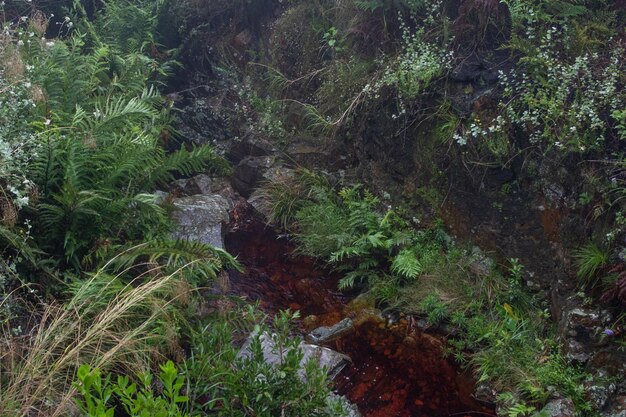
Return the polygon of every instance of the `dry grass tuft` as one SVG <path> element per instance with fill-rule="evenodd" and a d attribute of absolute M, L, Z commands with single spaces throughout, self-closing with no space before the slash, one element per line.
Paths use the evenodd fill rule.
<path fill-rule="evenodd" d="M 176 351 L 180 348 L 172 342 L 176 333 L 165 325 L 175 320 L 173 303 L 180 294 L 179 273 L 166 276 L 152 276 L 147 272 L 126 286 L 118 278 L 100 271 L 77 288 L 69 302 L 65 306 L 54 303 L 47 304 L 35 315 L 37 323 L 27 334 L 17 337 L 6 328 L 0 339 L 0 416 L 52 416 L 71 415 L 75 391 L 72 385 L 76 370 L 82 364 L 86 363 L 93 367 L 132 375 L 147 369 L 154 358 L 162 358 L 160 347 L 164 346 Z"/>

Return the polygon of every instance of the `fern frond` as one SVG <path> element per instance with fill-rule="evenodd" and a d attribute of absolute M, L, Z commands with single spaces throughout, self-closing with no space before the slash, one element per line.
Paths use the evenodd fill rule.
<path fill-rule="evenodd" d="M 352 246 L 348 246 L 346 247 L 342 247 L 338 250 L 332 253 L 330 257 L 329 262 L 334 263 L 338 263 L 343 261 L 346 259 L 356 258 L 362 256 L 366 254 L 366 252 L 363 248 Z"/>
<path fill-rule="evenodd" d="M 353 288 L 357 283 L 366 282 L 375 277 L 376 273 L 372 271 L 362 271 L 359 270 L 350 272 L 343 277 L 338 283 L 338 289 L 343 290 Z"/>
<path fill-rule="evenodd" d="M 200 146 L 189 150 L 182 148 L 178 151 L 167 155 L 160 165 L 152 172 L 152 178 L 155 183 L 164 182 L 174 179 L 175 174 L 181 174 L 187 176 L 195 172 L 206 170 L 221 174 L 225 174 L 229 172 L 229 167 L 227 163 L 223 158 L 219 157 L 211 147 L 207 146 Z"/>
<path fill-rule="evenodd" d="M 185 266 L 192 276 L 200 277 L 204 279 L 215 279 L 219 271 L 223 269 L 234 269 L 242 272 L 241 266 L 234 257 L 223 250 L 200 242 L 164 240 L 158 240 L 131 247 L 115 257 L 106 266 L 116 272 L 126 270 L 139 262 L 145 262 L 159 264 L 171 272 Z"/>
<path fill-rule="evenodd" d="M 38 257 L 42 252 L 35 247 L 23 236 L 21 236 L 9 228 L 1 224 L 0 225 L 0 242 L 4 247 L 0 248 L 0 254 L 4 255 L 6 250 L 10 249 L 15 251 L 25 258 L 29 262 L 33 265 L 37 263 Z"/>
<path fill-rule="evenodd" d="M 413 279 L 417 277 L 422 271 L 422 267 L 419 261 L 415 255 L 412 251 L 408 249 L 404 249 L 395 256 L 391 265 L 391 271 L 396 274 L 408 279 Z"/>

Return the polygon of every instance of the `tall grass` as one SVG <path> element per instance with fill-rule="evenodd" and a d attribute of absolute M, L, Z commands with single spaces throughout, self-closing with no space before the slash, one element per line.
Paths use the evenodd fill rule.
<path fill-rule="evenodd" d="M 161 275 L 148 271 L 127 284 L 122 283 L 119 276 L 112 276 L 101 270 L 76 287 L 69 302 L 63 305 L 53 302 L 45 304 L 32 313 L 31 321 L 36 322 L 23 336 L 16 336 L 8 329 L 4 329 L 0 339 L 0 416 L 55 416 L 68 415 L 74 406 L 72 399 L 76 393 L 72 384 L 78 367 L 84 363 L 96 368 L 134 375 L 149 368 L 151 360 L 161 356 L 170 332 L 167 327 L 175 315 L 175 303 L 185 292 L 177 273 Z"/>

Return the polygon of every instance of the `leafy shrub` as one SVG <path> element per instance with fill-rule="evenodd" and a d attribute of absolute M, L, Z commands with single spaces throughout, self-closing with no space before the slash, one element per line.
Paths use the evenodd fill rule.
<path fill-rule="evenodd" d="M 326 372 L 312 361 L 302 367 L 302 352 L 299 338 L 290 338 L 290 322 L 294 314 L 283 311 L 274 317 L 271 333 L 267 326 L 256 326 L 246 343 L 246 353 L 242 354 L 236 345 L 234 336 L 239 330 L 227 321 L 204 327 L 193 339 L 191 356 L 185 363 L 184 374 L 189 382 L 189 394 L 196 410 L 203 413 L 216 413 L 235 416 L 254 415 L 317 416 L 339 416 L 344 414 L 341 403 L 330 396 Z M 274 365 L 267 363 L 264 357 L 262 340 L 269 338 L 273 344 L 275 352 L 282 360 Z M 249 309 L 244 316 L 253 317 Z"/>
<path fill-rule="evenodd" d="M 118 42 L 123 38 L 119 27 L 109 25 L 127 8 L 135 10 L 136 6 L 122 2 L 110 2 L 93 25 L 85 20 L 80 21 L 87 33 L 76 33 L 65 40 L 45 40 L 35 27 L 44 25 L 36 17 L 12 28 L 3 38 L 3 53 L 12 58 L 3 65 L 0 82 L 7 90 L 7 106 L 2 106 L 0 117 L 7 120 L 0 129 L 0 148 L 7 160 L 0 173 L 3 218 L 17 217 L 17 211 L 29 203 L 35 244 L 61 261 L 58 265 L 79 268 L 95 265 L 99 260 L 95 255 L 126 242 L 135 242 L 165 236 L 168 230 L 168 215 L 152 193 L 156 187 L 180 175 L 189 175 L 207 168 L 226 173 L 227 165 L 208 147 L 184 149 L 168 154 L 160 143 L 160 135 L 170 130 L 168 110 L 155 86 L 159 77 L 167 74 L 167 68 L 155 59 Z M 106 30 L 107 37 L 98 36 Z"/>
<path fill-rule="evenodd" d="M 413 100 L 428 87 L 433 80 L 440 76 L 450 67 L 452 60 L 452 52 L 432 41 L 426 39 L 426 28 L 434 23 L 436 14 L 440 13 L 440 4 L 435 1 L 431 7 L 431 13 L 417 30 L 411 30 L 404 21 L 400 19 L 400 27 L 402 31 L 403 44 L 401 52 L 396 61 L 387 67 L 377 85 L 378 88 L 385 86 L 394 86 L 402 100 Z"/>
<path fill-rule="evenodd" d="M 145 372 L 139 375 L 140 385 L 130 382 L 128 376 L 118 376 L 116 383 L 111 382 L 110 374 L 103 378 L 99 369 L 92 369 L 87 365 L 82 365 L 77 372 L 77 380 L 74 384 L 82 398 L 75 401 L 86 417 L 114 417 L 115 407 L 110 405 L 115 397 L 121 403 L 128 416 L 135 417 L 186 417 L 185 406 L 189 398 L 180 394 L 184 383 L 184 378 L 178 375 L 178 371 L 172 361 L 168 361 L 160 367 L 159 382 L 162 387 L 162 394 L 154 394 L 153 375 L 149 372 Z"/>
<path fill-rule="evenodd" d="M 347 288 L 374 278 L 380 268 L 389 267 L 392 273 L 404 278 L 415 278 L 419 272 L 419 262 L 410 249 L 395 253 L 410 242 L 411 236 L 405 228 L 398 226 L 399 218 L 391 210 L 381 217 L 376 211 L 379 200 L 370 193 L 366 191 L 361 194 L 358 187 L 344 189 L 339 193 L 340 201 L 333 201 L 329 190 L 325 197 L 299 210 L 296 215 L 297 228 L 296 238 L 300 244 L 299 251 L 310 256 L 325 258 L 339 269 L 349 271 L 340 283 L 340 288 Z"/>

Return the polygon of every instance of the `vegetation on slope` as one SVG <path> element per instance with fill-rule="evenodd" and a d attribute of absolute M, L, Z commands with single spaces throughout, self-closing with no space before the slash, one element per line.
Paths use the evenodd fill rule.
<path fill-rule="evenodd" d="M 224 118 L 286 148 L 292 141 L 329 144 L 333 150 L 347 150 L 342 167 L 358 169 L 356 182 L 367 181 L 374 193 L 352 188 L 350 181 L 331 188 L 327 179 L 301 173 L 295 181 L 285 177 L 266 186 L 275 221 L 293 233 L 301 252 L 318 257 L 346 272 L 343 286 L 360 285 L 376 294 L 383 305 L 426 316 L 432 321 L 450 324 L 462 335 L 451 342 L 461 360 L 466 349 L 478 351 L 470 359 L 480 376 L 504 392 L 501 400 L 509 405 L 512 415 L 527 414 L 544 404 L 555 389 L 575 399 L 580 412 L 593 412 L 582 387 L 586 375 L 566 360 L 556 340 L 546 299 L 536 300 L 522 278 L 524 266 L 510 258 L 498 271 L 472 272 L 473 253 L 433 237 L 437 232 L 423 225 L 435 225 L 447 192 L 453 189 L 450 178 L 468 176 L 481 191 L 490 172 L 513 172 L 513 180 L 502 185 L 497 194 L 505 196 L 522 189 L 539 200 L 541 208 L 570 214 L 583 224 L 574 241 L 558 236 L 564 247 L 564 258 L 575 266 L 569 274 L 584 303 L 602 302 L 614 315 L 602 341 L 623 350 L 626 283 L 624 268 L 624 127 L 625 89 L 623 3 L 618 1 L 467 0 L 463 1 L 323 1 L 253 2 L 263 9 L 256 24 L 218 17 L 247 12 L 240 2 L 231 7 L 219 2 L 196 13 L 211 24 L 198 28 L 189 14 L 182 20 L 195 41 L 186 45 L 198 57 L 203 36 L 222 40 L 196 64 L 237 83 L 235 105 L 224 107 Z M 383 209 L 383 204 L 402 202 L 398 214 Z M 548 193 L 555 182 L 561 192 L 555 196 Z M 493 210 L 503 211 L 502 201 L 493 201 Z M 422 202 L 422 212 L 415 211 L 415 200 Z"/>

